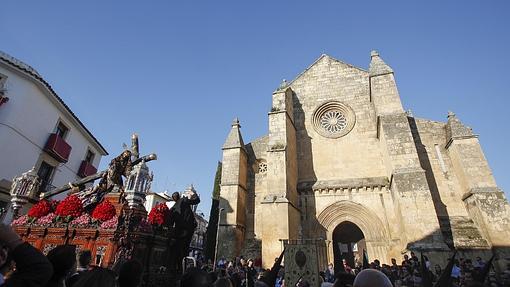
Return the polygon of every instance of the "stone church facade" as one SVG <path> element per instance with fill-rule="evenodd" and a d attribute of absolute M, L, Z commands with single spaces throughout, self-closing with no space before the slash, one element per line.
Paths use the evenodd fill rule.
<path fill-rule="evenodd" d="M 486 258 L 493 252 L 507 254 L 510 243 L 510 207 L 503 193 L 498 187 L 479 143 L 477 135 L 449 111 L 446 122 L 439 122 L 415 117 L 403 109 L 392 69 L 373 50 L 368 71 L 323 55 L 291 82 L 282 84 L 272 95 L 272 107 L 268 114 L 269 134 L 244 144 L 241 134 L 239 121 L 235 119 L 223 147 L 218 257 L 230 258 L 240 255 L 255 257 L 261 256 L 265 267 L 269 267 L 282 250 L 282 240 L 297 240 L 314 239 L 324 240 L 326 255 L 325 262 L 333 262 L 339 253 L 353 261 L 353 248 L 365 249 L 370 260 L 378 259 L 383 263 L 388 263 L 392 257 L 399 260 L 404 252 L 422 250 L 437 262 L 444 262 L 454 248 L 468 257 L 479 255 Z M 339 243 L 347 243 L 347 249 L 341 250 Z"/>

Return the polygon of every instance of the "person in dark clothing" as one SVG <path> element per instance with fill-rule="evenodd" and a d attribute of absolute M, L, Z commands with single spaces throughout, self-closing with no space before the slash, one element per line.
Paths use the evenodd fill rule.
<path fill-rule="evenodd" d="M 198 268 L 194 267 L 187 269 L 181 280 L 181 287 L 206 287 L 211 286 L 212 282 L 211 282 L 207 272 Z"/>
<path fill-rule="evenodd" d="M 191 208 L 192 205 L 196 205 L 200 203 L 200 199 L 196 194 L 196 193 L 181 197 L 178 192 L 174 192 L 171 197 L 175 202 L 171 209 L 172 217 L 172 224 L 174 227 L 177 235 L 176 242 L 176 246 L 175 267 L 180 271 L 182 267 L 181 262 L 187 254 L 197 224 L 193 210 Z"/>
<path fill-rule="evenodd" d="M 142 280 L 143 266 L 139 261 L 131 259 L 125 262 L 120 268 L 118 276 L 118 283 L 119 287 L 136 287 L 140 286 Z"/>
<path fill-rule="evenodd" d="M 48 252 L 47 257 L 53 266 L 53 275 L 49 281 L 46 286 L 49 287 L 61 287 L 65 286 L 65 281 L 72 271 L 76 265 L 76 245 L 60 245 Z"/>
<path fill-rule="evenodd" d="M 0 252 L 0 268 L 6 264 L 10 264 L 10 260 L 14 261 L 16 264 L 16 271 L 3 283 L 2 287 L 29 287 L 44 286 L 52 276 L 53 270 L 52 265 L 44 255 L 28 243 L 22 241 L 22 239 L 13 231 L 11 227 L 0 223 L 0 250 L 5 250 Z M 6 258 L 6 250 L 8 250 L 8 257 L 11 259 Z"/>
<path fill-rule="evenodd" d="M 66 282 L 66 287 L 70 287 L 72 286 L 78 281 L 82 274 L 83 274 L 89 270 L 89 266 L 91 261 L 91 258 L 92 254 L 90 250 L 83 250 L 79 252 L 77 260 L 78 265 L 75 273 L 69 277 L 67 281 Z"/>
<path fill-rule="evenodd" d="M 327 268 L 324 273 L 324 281 L 330 283 L 334 283 L 335 280 L 334 267 L 332 263 L 329 263 Z"/>
<path fill-rule="evenodd" d="M 3 243 L 0 243 L 0 286 L 3 285 L 5 280 L 4 276 L 12 269 L 12 262 L 9 257 L 9 251 L 8 247 L 3 245 Z"/>
<path fill-rule="evenodd" d="M 115 273 L 111 270 L 104 268 L 97 267 L 92 270 L 85 273 L 80 278 L 74 285 L 76 287 L 113 287 L 117 286 L 116 278 Z"/>
<path fill-rule="evenodd" d="M 262 277 L 258 280 L 261 281 L 265 283 L 269 286 L 275 286 L 277 276 L 282 266 L 281 264 L 284 257 L 285 251 L 286 250 L 283 250 L 279 257 L 275 260 L 275 262 L 270 270 L 266 272 L 264 272 Z"/>
<path fill-rule="evenodd" d="M 227 278 L 218 278 L 213 284 L 214 287 L 233 287 L 233 285 L 231 281 Z"/>
<path fill-rule="evenodd" d="M 211 282 L 215 282 L 217 280 L 218 276 L 219 275 L 215 272 L 211 271 L 212 272 L 208 272 L 207 277 L 208 275 L 208 281 Z"/>
<path fill-rule="evenodd" d="M 252 259 L 248 259 L 247 264 L 246 268 L 245 266 L 245 271 L 246 281 L 249 282 L 253 282 L 257 274 L 257 271 L 254 266 L 254 262 Z"/>

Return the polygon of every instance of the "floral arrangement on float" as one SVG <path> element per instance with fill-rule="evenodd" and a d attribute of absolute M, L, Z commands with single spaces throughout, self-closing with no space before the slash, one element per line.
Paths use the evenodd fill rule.
<path fill-rule="evenodd" d="M 94 208 L 90 215 L 86 212 L 80 199 L 75 195 L 70 195 L 60 202 L 54 201 L 42 200 L 32 206 L 26 215 L 21 216 L 13 221 L 10 225 L 17 226 L 27 226 L 56 227 L 87 228 L 116 229 L 118 222 L 115 207 L 108 200 L 104 200 Z"/>
<path fill-rule="evenodd" d="M 161 231 L 166 230 L 170 223 L 171 212 L 167 205 L 164 203 L 158 203 L 153 207 L 149 213 L 147 222 L 154 232 L 155 231 Z"/>

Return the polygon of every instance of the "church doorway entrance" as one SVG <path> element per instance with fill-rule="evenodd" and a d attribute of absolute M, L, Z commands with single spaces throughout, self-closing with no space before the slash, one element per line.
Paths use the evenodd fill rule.
<path fill-rule="evenodd" d="M 333 242 L 334 264 L 341 264 L 341 259 L 345 259 L 350 267 L 354 268 L 356 266 L 356 262 L 361 265 L 363 258 L 363 250 L 366 250 L 366 246 L 365 237 L 361 229 L 355 224 L 349 221 L 345 221 L 336 226 L 333 232 Z"/>

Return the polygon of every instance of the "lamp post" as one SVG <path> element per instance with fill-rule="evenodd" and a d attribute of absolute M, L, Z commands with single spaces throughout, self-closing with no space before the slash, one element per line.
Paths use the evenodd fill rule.
<path fill-rule="evenodd" d="M 215 247 L 214 259 L 213 266 L 213 271 L 216 271 L 217 261 L 218 246 L 219 236 L 219 230 L 221 219 L 221 215 L 224 210 L 224 208 L 220 208 L 218 212 L 218 221 L 216 238 Z"/>

